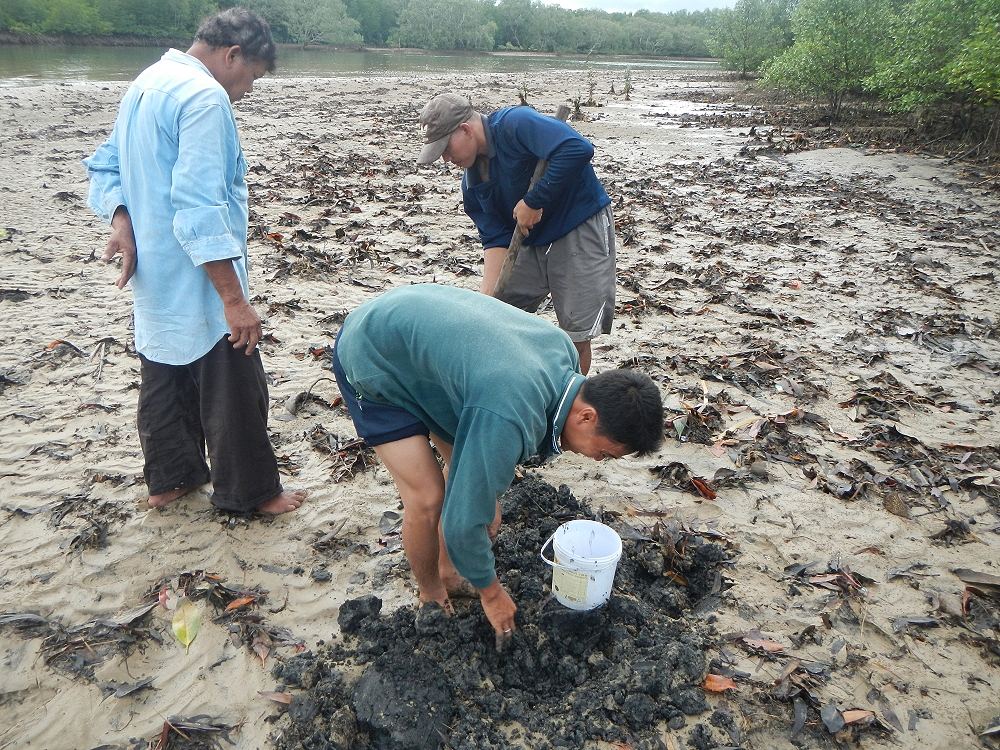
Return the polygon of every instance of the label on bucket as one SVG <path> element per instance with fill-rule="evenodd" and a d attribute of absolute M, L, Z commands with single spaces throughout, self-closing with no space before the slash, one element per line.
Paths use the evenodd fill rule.
<path fill-rule="evenodd" d="M 553 580 L 552 584 L 553 590 L 565 598 L 576 601 L 584 601 L 587 597 L 587 591 L 589 576 L 585 573 L 567 570 L 563 568 L 558 568 L 553 571 Z"/>

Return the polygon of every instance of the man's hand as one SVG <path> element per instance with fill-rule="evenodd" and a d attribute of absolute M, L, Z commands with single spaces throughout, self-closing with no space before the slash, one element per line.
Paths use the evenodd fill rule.
<path fill-rule="evenodd" d="M 243 298 L 224 305 L 224 312 L 230 331 L 228 339 L 233 345 L 234 349 L 245 347 L 245 355 L 251 356 L 262 336 L 262 326 L 260 317 L 252 306 Z"/>
<path fill-rule="evenodd" d="M 509 643 L 516 628 L 514 619 L 517 608 L 511 597 L 497 579 L 487 587 L 480 590 L 480 600 L 485 613 L 496 634 L 496 646 L 498 651 L 502 651 Z"/>
<path fill-rule="evenodd" d="M 513 217 L 517 223 L 519 229 L 523 235 L 527 235 L 534 226 L 542 219 L 543 209 L 532 209 L 521 199 L 516 205 L 513 211 Z"/>
<path fill-rule="evenodd" d="M 110 263 L 116 256 L 120 255 L 122 260 L 121 272 L 115 284 L 119 289 L 123 289 L 135 272 L 137 264 L 137 253 L 133 229 L 129 213 L 124 206 L 119 206 L 116 210 L 111 223 L 112 231 L 101 259 Z"/>
<path fill-rule="evenodd" d="M 243 290 L 233 264 L 231 260 L 208 261 L 203 266 L 224 305 L 224 313 L 230 332 L 228 339 L 233 345 L 234 349 L 245 347 L 245 353 L 248 357 L 253 354 L 262 336 L 262 327 L 260 317 L 244 296 Z"/>

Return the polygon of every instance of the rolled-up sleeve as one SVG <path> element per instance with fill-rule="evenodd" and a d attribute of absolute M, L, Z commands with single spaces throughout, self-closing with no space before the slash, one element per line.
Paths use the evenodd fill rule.
<path fill-rule="evenodd" d="M 234 177 L 227 168 L 227 149 L 232 149 L 234 125 L 231 112 L 221 104 L 209 104 L 185 110 L 180 116 L 178 131 L 178 157 L 172 172 L 171 199 L 174 208 L 173 229 L 176 239 L 194 264 L 199 266 L 207 262 L 239 258 L 243 256 L 240 238 L 235 235 L 230 225 L 228 204 L 229 186 Z"/>
<path fill-rule="evenodd" d="M 119 153 L 117 145 L 117 129 L 115 129 L 107 141 L 101 145 L 91 157 L 82 161 L 87 169 L 89 180 L 88 204 L 95 214 L 106 223 L 110 223 L 117 208 L 126 205 L 122 185 L 119 163 Z"/>

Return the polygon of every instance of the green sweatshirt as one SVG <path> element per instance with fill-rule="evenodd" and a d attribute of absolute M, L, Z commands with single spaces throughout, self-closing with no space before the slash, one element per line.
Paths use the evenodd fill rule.
<path fill-rule="evenodd" d="M 365 400 L 396 405 L 415 415 L 433 432 L 454 445 L 442 513 L 443 533 L 448 553 L 457 570 L 477 588 L 485 588 L 495 580 L 494 560 L 486 527 L 494 518 L 496 498 L 510 486 L 516 465 L 534 455 L 560 454 L 559 437 L 571 406 L 585 379 L 579 372 L 579 356 L 569 337 L 548 321 L 476 292 L 440 285 L 418 285 L 398 288 L 360 306 L 346 318 L 338 344 L 338 358 L 363 407 Z"/>

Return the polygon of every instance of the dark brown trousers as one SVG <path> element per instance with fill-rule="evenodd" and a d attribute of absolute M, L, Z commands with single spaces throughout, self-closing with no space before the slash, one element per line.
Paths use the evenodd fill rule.
<path fill-rule="evenodd" d="M 258 351 L 248 357 L 240 349 L 236 351 L 224 336 L 207 354 L 190 364 L 177 366 L 153 362 L 140 355 L 141 377 L 138 411 L 138 431 L 145 460 L 144 475 L 151 496 L 182 487 L 194 488 L 211 481 L 213 486 L 212 504 L 226 511 L 248 513 L 282 492 L 275 455 L 267 433 L 268 397 L 266 378 Z"/>

